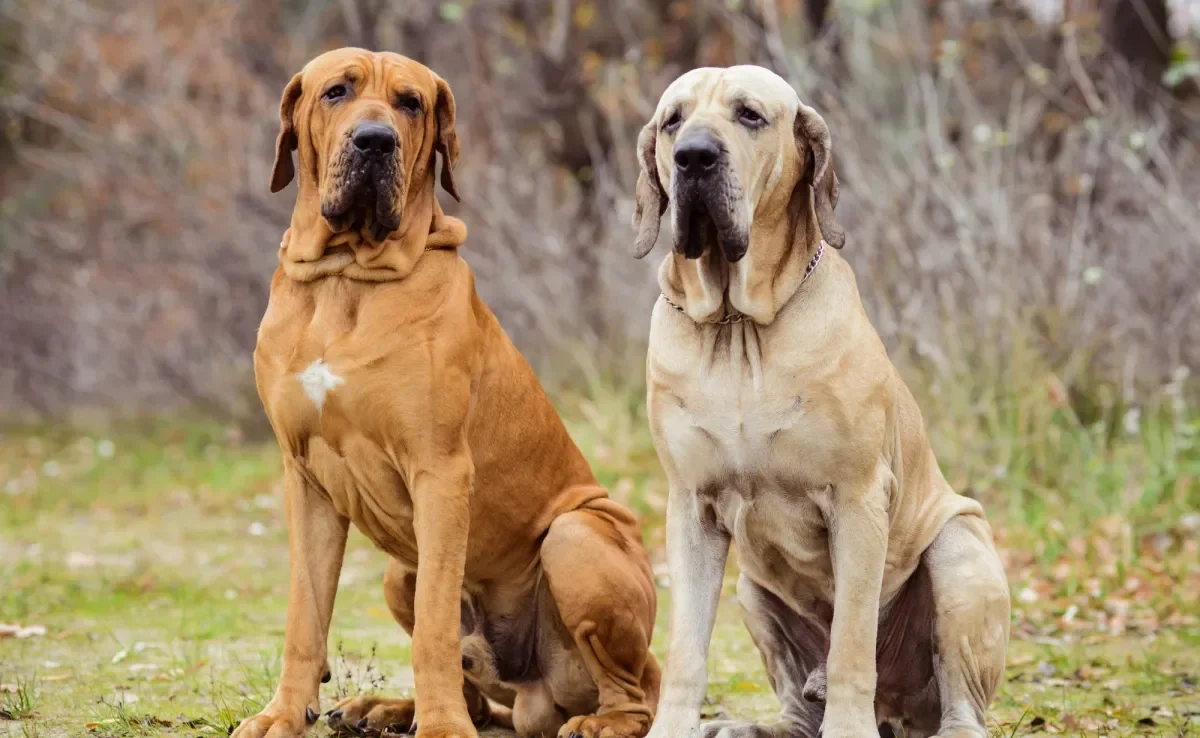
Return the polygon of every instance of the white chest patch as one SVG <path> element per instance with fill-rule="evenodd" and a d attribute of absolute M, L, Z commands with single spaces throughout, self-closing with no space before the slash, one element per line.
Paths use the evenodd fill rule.
<path fill-rule="evenodd" d="M 314 403 L 319 412 L 322 408 L 327 394 L 331 390 L 344 383 L 343 379 L 332 372 L 329 365 L 322 359 L 317 359 L 303 371 L 296 375 L 309 399 Z"/>

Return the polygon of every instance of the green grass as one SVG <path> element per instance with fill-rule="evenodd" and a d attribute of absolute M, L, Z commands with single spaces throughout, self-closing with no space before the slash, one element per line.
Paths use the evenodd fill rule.
<path fill-rule="evenodd" d="M 221 735 L 269 699 L 279 667 L 286 596 L 286 533 L 281 510 L 278 449 L 271 439 L 245 440 L 236 429 L 203 425 L 158 427 L 91 435 L 59 428 L 25 429 L 0 434 L 0 623 L 46 626 L 46 635 L 0 639 L 0 736 L 102 736 Z M 1200 554 L 1200 449 L 1197 416 L 1176 403 L 1144 411 L 1135 425 L 1102 413 L 1088 419 L 1048 395 L 1044 385 L 1021 402 L 1002 402 L 987 395 L 922 397 L 933 442 L 950 481 L 983 500 L 992 516 L 1014 594 L 1013 640 L 1007 681 L 990 715 L 994 735 L 1200 735 Z M 322 704 L 365 691 L 411 693 L 409 643 L 386 611 L 380 589 L 385 558 L 355 532 L 351 538 L 330 640 L 336 678 L 323 688 Z M 563 398 L 572 431 L 611 493 L 641 513 L 653 558 L 661 566 L 666 491 L 637 393 L 594 390 L 585 398 Z M 710 657 L 709 712 L 766 719 L 779 709 L 732 600 L 733 565 Z M 654 648 L 662 657 L 669 601 L 664 590 Z"/>
<path fill-rule="evenodd" d="M 25 676 L 18 676 L 14 683 L 5 685 L 4 689 L 0 691 L 0 719 L 11 720 L 17 720 L 36 719 L 39 715 L 34 708 L 38 698 L 38 686 L 36 678 Z"/>

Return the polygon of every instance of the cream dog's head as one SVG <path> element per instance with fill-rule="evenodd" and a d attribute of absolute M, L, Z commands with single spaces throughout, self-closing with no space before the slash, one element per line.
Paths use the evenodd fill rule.
<path fill-rule="evenodd" d="M 838 197 L 838 181 L 834 172 L 830 133 L 821 115 L 801 102 L 790 85 L 773 72 L 754 65 L 725 68 L 699 68 L 682 75 L 664 91 L 654 116 L 639 135 L 638 148 L 641 169 L 636 188 L 635 231 L 635 256 L 642 259 L 656 244 L 661 215 L 671 206 L 676 252 L 694 260 L 711 248 L 718 245 L 728 262 L 740 261 L 750 247 L 752 227 L 757 219 L 776 217 L 794 207 L 803 207 L 827 243 L 840 249 L 846 237 L 833 216 Z"/>
<path fill-rule="evenodd" d="M 317 56 L 292 78 L 283 93 L 280 112 L 281 124 L 271 185 L 272 193 L 281 190 L 297 175 L 291 152 L 299 152 L 301 200 L 315 195 L 322 216 L 332 231 L 361 230 L 378 242 L 400 226 L 404 205 L 432 178 L 434 152 L 443 158 L 441 181 L 444 188 L 458 200 L 452 171 L 460 152 L 455 126 L 455 101 L 447 83 L 427 67 L 394 53 L 377 53 L 355 48 L 343 48 Z"/>

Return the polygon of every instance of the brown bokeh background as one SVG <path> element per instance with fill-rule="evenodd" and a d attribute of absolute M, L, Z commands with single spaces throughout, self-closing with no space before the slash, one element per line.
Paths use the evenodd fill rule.
<path fill-rule="evenodd" d="M 321 51 L 347 44 L 399 51 L 433 66 L 456 90 L 463 146 L 458 213 L 472 230 L 464 255 L 474 266 L 483 295 L 551 388 L 589 381 L 639 382 L 649 310 L 656 294 L 651 263 L 630 259 L 635 136 L 670 79 L 694 66 L 758 63 L 782 73 L 829 121 L 842 185 L 841 214 L 864 301 L 898 364 L 931 391 L 964 378 L 980 393 L 1033 365 L 1052 373 L 1078 414 L 1135 402 L 1200 363 L 1200 172 L 1193 4 L 1143 0 L 996 2 L 829 0 L 478 0 L 471 2 L 389 2 L 374 0 L 0 0 L 0 421 L 97 413 L 120 416 L 183 411 L 234 419 L 258 417 L 249 360 L 293 190 L 272 197 L 267 190 L 280 91 L 292 72 Z"/>

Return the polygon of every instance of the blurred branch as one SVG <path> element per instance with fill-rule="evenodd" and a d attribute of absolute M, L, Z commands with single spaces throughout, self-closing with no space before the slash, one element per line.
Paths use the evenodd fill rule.
<path fill-rule="evenodd" d="M 695 0 L 486 0 L 392 4 L 379 0 L 49 0 L 0 0 L 0 316 L 0 363 L 7 373 L 0 404 L 60 413 L 81 402 L 152 411 L 186 404 L 216 414 L 255 406 L 227 388 L 244 382 L 290 197 L 269 197 L 262 188 L 274 154 L 279 91 L 302 62 L 339 42 L 392 48 L 433 66 L 455 89 L 463 141 L 463 204 L 447 204 L 471 226 L 470 259 L 481 291 L 519 345 L 542 369 L 584 344 L 589 360 L 637 366 L 655 289 L 652 269 L 627 257 L 637 134 L 673 77 L 695 66 L 758 63 L 776 67 L 827 117 L 843 192 L 838 213 L 854 237 L 850 258 L 867 308 L 897 361 L 936 375 L 972 368 L 1032 330 L 1049 366 L 1086 366 L 1088 374 L 1144 394 L 1181 364 L 1200 368 L 1200 321 L 1194 287 L 1199 278 L 1200 176 L 1195 91 L 1187 84 L 1165 91 L 1155 70 L 1167 40 L 1163 0 L 1115 0 L 1064 9 L 1066 25 L 1030 23 L 1027 3 L 889 2 L 867 11 L 822 0 Z M 829 74 L 830 51 L 856 74 Z M 1128 379 L 1127 356 L 1137 354 L 1139 384 Z M 1122 71 L 1148 55 L 1136 78 Z"/>
<path fill-rule="evenodd" d="M 1095 86 L 1084 68 L 1080 58 L 1074 24 L 1065 24 L 1063 31 L 1065 59 L 1071 74 L 1083 95 L 1089 110 L 1094 115 L 1103 115 L 1106 110 L 1097 93 Z"/>
<path fill-rule="evenodd" d="M 379 50 L 379 43 L 377 30 L 380 20 L 380 15 L 383 8 L 383 0 L 339 0 L 343 16 L 349 32 L 351 45 L 357 46 L 371 50 Z"/>

